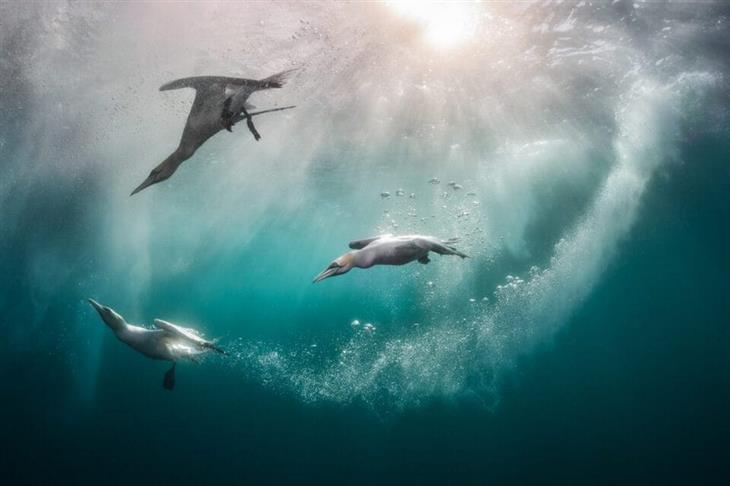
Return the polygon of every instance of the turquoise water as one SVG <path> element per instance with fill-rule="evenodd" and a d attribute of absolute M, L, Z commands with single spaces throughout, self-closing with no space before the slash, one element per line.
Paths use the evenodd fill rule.
<path fill-rule="evenodd" d="M 432 45 L 425 25 L 386 5 L 374 4 L 4 4 L 0 6 L 1 208 L 0 251 L 0 368 L 3 380 L 2 469 L 12 483 L 71 482 L 434 483 L 721 481 L 729 426 L 728 212 L 727 8 L 719 3 L 693 4 L 540 2 L 514 5 L 485 2 L 474 7 L 475 33 L 457 45 Z M 241 125 L 208 141 L 172 178 L 130 198 L 127 194 L 174 148 L 193 97 L 185 90 L 160 93 L 157 87 L 174 78 L 209 73 L 261 77 L 293 66 L 301 68 L 283 89 L 255 94 L 250 101 L 262 109 L 296 103 L 297 109 L 256 120 L 264 140 L 257 143 Z M 148 361 L 117 341 L 85 300 L 90 297 L 112 306 L 131 322 L 149 325 L 157 317 L 198 328 L 229 351 L 229 355 L 179 365 L 174 393 L 160 386 L 167 363 Z M 429 264 L 356 270 L 313 286 L 311 279 L 354 240 L 383 232 L 457 237 L 469 260 L 435 256 Z"/>

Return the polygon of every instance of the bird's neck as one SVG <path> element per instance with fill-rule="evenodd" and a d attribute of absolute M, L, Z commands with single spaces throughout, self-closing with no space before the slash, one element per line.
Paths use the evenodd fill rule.
<path fill-rule="evenodd" d="M 187 141 L 182 140 L 177 148 L 168 158 L 169 163 L 173 164 L 177 167 L 193 155 L 201 144 L 196 145 Z"/>
<path fill-rule="evenodd" d="M 124 326 L 115 332 L 117 338 L 124 342 L 129 342 L 136 341 L 140 339 L 144 339 L 144 335 L 152 331 L 135 325 L 125 324 Z"/>
<path fill-rule="evenodd" d="M 374 263 L 373 258 L 374 256 L 372 252 L 366 252 L 362 250 L 354 250 L 350 253 L 350 257 L 349 261 L 352 267 L 365 268 L 371 267 Z"/>

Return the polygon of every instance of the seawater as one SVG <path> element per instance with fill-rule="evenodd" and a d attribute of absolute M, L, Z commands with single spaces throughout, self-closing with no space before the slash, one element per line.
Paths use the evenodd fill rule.
<path fill-rule="evenodd" d="M 0 171 L 0 359 L 3 382 L 2 468 L 11 483 L 65 482 L 162 483 L 558 483 L 710 481 L 728 472 L 723 453 L 729 430 L 728 185 L 727 7 L 720 3 L 697 4 L 552 2 L 480 3 L 476 31 L 465 43 L 440 48 L 424 41 L 424 30 L 381 4 L 218 3 L 184 4 L 136 3 L 118 5 L 58 2 L 0 5 Z M 256 120 L 263 139 L 257 144 L 242 125 L 209 141 L 170 179 L 131 198 L 127 195 L 176 145 L 193 96 L 188 90 L 159 93 L 159 85 L 176 78 L 204 73 L 261 77 L 294 66 L 301 68 L 283 89 L 257 93 L 250 100 L 260 108 L 297 104 L 297 109 Z M 198 328 L 229 351 L 229 356 L 178 366 L 177 389 L 171 394 L 160 387 L 166 364 L 148 361 L 117 342 L 86 302 L 89 296 L 111 306 L 132 322 L 148 325 L 157 317 Z M 434 257 L 430 264 L 357 270 L 312 286 L 311 278 L 346 249 L 348 241 L 382 233 L 423 233 L 458 240 L 469 260 Z"/>

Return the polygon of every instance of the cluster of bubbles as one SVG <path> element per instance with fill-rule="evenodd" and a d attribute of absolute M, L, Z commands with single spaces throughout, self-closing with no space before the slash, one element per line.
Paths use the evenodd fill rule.
<path fill-rule="evenodd" d="M 292 350 L 287 357 L 263 348 L 252 354 L 248 364 L 254 367 L 257 375 L 294 391 L 305 401 L 333 400 L 342 403 L 362 401 L 376 408 L 413 406 L 432 396 L 454 396 L 478 390 L 478 397 L 489 407 L 499 401 L 498 386 L 504 372 L 512 368 L 519 357 L 554 335 L 599 279 L 617 244 L 633 223 L 642 194 L 652 175 L 666 157 L 670 138 L 675 133 L 676 105 L 685 84 L 703 84 L 701 75 L 697 80 L 685 78 L 662 87 L 639 81 L 627 96 L 626 107 L 618 118 L 614 166 L 576 226 L 567 230 L 554 246 L 550 263 L 543 268 L 532 266 L 525 276 L 510 274 L 495 288 L 493 296 L 465 296 L 468 302 L 455 313 L 453 297 L 441 314 L 432 305 L 436 300 L 427 296 L 437 292 L 441 286 L 428 279 L 423 304 L 428 309 L 426 325 L 415 323 L 377 332 L 374 324 L 356 319 L 349 323 L 354 333 L 336 348 L 337 358 L 319 361 L 316 366 L 305 366 Z"/>
<path fill-rule="evenodd" d="M 365 322 L 363 325 L 357 318 L 351 321 L 350 325 L 353 330 L 361 330 L 368 334 L 373 334 L 376 330 L 376 326 L 369 322 Z"/>
<path fill-rule="evenodd" d="M 384 190 L 380 192 L 380 198 L 385 204 L 383 211 L 383 220 L 377 229 L 383 233 L 394 232 L 406 233 L 411 232 L 424 232 L 428 234 L 433 234 L 434 223 L 451 220 L 452 224 L 445 226 L 456 234 L 470 237 L 483 234 L 482 214 L 474 211 L 481 205 L 475 190 L 464 191 L 464 185 L 452 180 L 445 185 L 451 190 L 431 192 L 427 197 L 418 197 L 416 191 L 409 191 L 401 187 L 394 191 Z M 436 176 L 426 182 L 435 187 L 441 185 L 441 180 Z"/>

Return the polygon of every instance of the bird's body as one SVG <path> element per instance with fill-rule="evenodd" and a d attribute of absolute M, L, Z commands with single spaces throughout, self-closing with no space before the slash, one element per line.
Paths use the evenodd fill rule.
<path fill-rule="evenodd" d="M 163 85 L 159 90 L 164 91 L 185 88 L 194 88 L 196 94 L 177 149 L 153 170 L 145 181 L 132 192 L 133 195 L 149 186 L 169 178 L 183 162 L 190 158 L 206 141 L 223 129 L 231 130 L 232 126 L 239 121 L 246 119 L 250 129 L 258 141 L 260 137 L 253 126 L 251 117 L 255 115 L 292 108 L 286 107 L 249 114 L 247 109 L 254 107 L 246 102 L 255 91 L 282 87 L 287 78 L 294 70 L 282 72 L 261 80 L 213 76 L 201 76 L 180 79 Z"/>
<path fill-rule="evenodd" d="M 375 265 L 402 265 L 415 261 L 426 264 L 430 261 L 428 257 L 429 251 L 443 255 L 456 255 L 464 258 L 468 257 L 453 247 L 454 240 L 442 241 L 431 236 L 415 235 L 396 236 L 390 235 L 381 235 L 381 236 L 350 242 L 351 251 L 339 257 L 314 279 L 315 283 L 329 277 L 345 273 L 354 267 L 363 268 L 369 268 Z"/>
<path fill-rule="evenodd" d="M 181 359 L 196 360 L 196 356 L 210 350 L 221 353 L 225 352 L 213 342 L 203 339 L 195 330 L 175 325 L 165 321 L 157 319 L 154 320 L 155 329 L 150 329 L 127 323 L 122 316 L 112 309 L 89 298 L 90 303 L 98 312 L 105 324 L 110 327 L 118 339 L 143 355 L 151 359 L 170 361 L 174 363 Z M 166 375 L 165 380 L 166 387 L 171 389 L 174 385 L 174 365 Z"/>
<path fill-rule="evenodd" d="M 195 360 L 196 356 L 206 351 L 210 346 L 203 343 L 193 341 L 173 331 L 162 329 L 149 329 L 131 324 L 127 325 L 123 330 L 115 332 L 117 338 L 146 357 L 157 360 L 176 361 L 183 359 Z"/>
<path fill-rule="evenodd" d="M 175 361 L 183 357 L 174 347 L 174 341 L 169 334 L 162 330 L 156 329 L 152 330 L 138 326 L 129 324 L 122 330 L 116 331 L 115 335 L 118 339 L 145 356 L 149 358 L 158 360 Z"/>
<path fill-rule="evenodd" d="M 454 249 L 446 246 L 446 243 L 429 236 L 413 235 L 399 236 L 383 235 L 362 246 L 362 242 L 367 240 L 362 240 L 351 243 L 350 247 L 355 249 L 355 259 L 359 268 L 367 268 L 374 265 L 401 265 L 427 257 L 429 252 L 433 251 L 442 254 L 453 254 L 465 256 Z"/>

